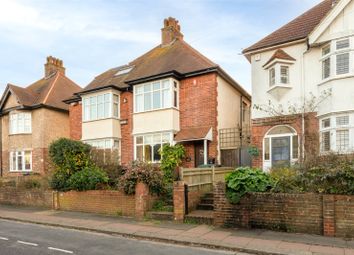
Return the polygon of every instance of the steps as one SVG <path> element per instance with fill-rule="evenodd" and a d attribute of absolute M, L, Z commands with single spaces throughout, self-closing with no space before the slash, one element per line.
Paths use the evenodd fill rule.
<path fill-rule="evenodd" d="M 173 219 L 173 212 L 154 211 L 149 211 L 151 212 L 147 212 L 147 217 L 150 219 L 157 220 L 161 220 L 172 221 Z"/>
<path fill-rule="evenodd" d="M 201 199 L 200 203 L 197 206 L 197 210 L 208 210 L 213 211 L 214 209 L 214 201 L 213 194 L 211 193 L 206 193 Z"/>
<path fill-rule="evenodd" d="M 206 193 L 201 199 L 199 204 L 197 206 L 197 210 L 195 210 L 189 213 L 185 218 L 185 222 L 190 223 L 199 224 L 203 224 L 212 225 L 213 223 L 213 213 L 214 207 L 213 203 L 214 203 L 213 193 Z"/>

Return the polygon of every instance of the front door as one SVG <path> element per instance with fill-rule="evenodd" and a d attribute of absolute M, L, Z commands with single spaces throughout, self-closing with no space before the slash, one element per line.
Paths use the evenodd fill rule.
<path fill-rule="evenodd" d="M 203 142 L 196 142 L 195 145 L 195 167 L 197 167 L 204 164 L 204 147 Z"/>
<path fill-rule="evenodd" d="M 290 164 L 290 138 L 289 136 L 287 137 L 273 137 L 272 140 L 272 167 L 276 167 L 289 166 Z"/>

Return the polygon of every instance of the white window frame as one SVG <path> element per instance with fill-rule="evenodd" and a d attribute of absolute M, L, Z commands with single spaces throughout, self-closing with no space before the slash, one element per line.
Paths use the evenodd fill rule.
<path fill-rule="evenodd" d="M 276 71 L 275 67 L 273 67 L 269 69 L 269 86 L 271 87 L 275 85 L 276 83 Z"/>
<path fill-rule="evenodd" d="M 99 94 L 91 95 L 87 95 L 83 96 L 82 103 L 83 106 L 82 109 L 83 122 L 87 122 L 99 120 L 112 118 L 119 119 L 120 117 L 120 94 L 112 92 L 105 92 Z M 116 116 L 114 113 L 114 107 L 118 107 L 118 113 Z"/>
<path fill-rule="evenodd" d="M 179 82 L 174 79 L 170 78 L 166 79 L 158 80 L 142 84 L 135 85 L 133 89 L 134 99 L 134 113 L 140 113 L 153 111 L 172 108 L 179 109 Z M 159 99 L 160 103 L 160 107 L 154 107 L 154 92 L 157 93 L 159 92 L 160 97 Z M 146 110 L 145 106 L 145 96 L 148 96 L 150 93 L 151 108 Z M 164 92 L 168 91 L 169 102 L 166 106 L 164 103 L 164 98 L 163 94 Z M 168 88 L 163 88 L 163 84 L 168 81 Z M 159 84 L 159 89 L 154 89 L 154 84 Z M 142 109 L 138 111 L 138 103 L 141 103 Z M 148 87 L 152 87 L 150 90 L 146 91 Z M 176 93 L 176 98 L 175 97 Z"/>
<path fill-rule="evenodd" d="M 9 171 L 12 172 L 31 172 L 32 170 L 33 165 L 32 162 L 32 150 L 26 149 L 25 150 L 21 150 L 11 151 L 9 155 L 9 167 L 10 167 Z M 29 152 L 30 154 L 30 169 L 26 169 L 25 166 L 25 158 L 26 152 Z M 22 169 L 18 169 L 18 161 L 20 155 L 22 158 Z M 15 153 L 16 161 L 16 167 L 14 167 L 13 163 L 13 159 Z"/>
<path fill-rule="evenodd" d="M 10 113 L 9 116 L 9 133 L 10 135 L 19 134 L 31 134 L 32 132 L 32 119 L 31 112 L 18 112 L 14 113 Z M 28 125 L 26 123 L 27 121 Z"/>
<path fill-rule="evenodd" d="M 98 139 L 88 140 L 82 141 L 87 144 L 88 144 L 93 147 L 99 149 L 119 149 L 120 144 L 120 140 L 115 138 L 101 138 L 103 139 Z M 107 147 L 107 144 L 111 144 L 109 145 Z M 102 144 L 103 146 L 100 145 Z"/>
<path fill-rule="evenodd" d="M 350 140 L 351 142 L 350 135 L 350 129 L 340 128 L 335 130 L 337 131 L 335 132 L 336 136 L 336 151 L 340 153 L 341 152 L 348 152 L 348 151 L 350 148 Z M 347 132 L 347 138 L 346 145 L 343 149 L 342 147 L 343 146 L 339 144 L 338 141 L 339 132 Z"/>
<path fill-rule="evenodd" d="M 134 160 L 138 160 L 137 157 L 137 148 L 138 146 L 142 146 L 143 150 L 143 161 L 145 161 L 145 145 L 150 145 L 152 148 L 151 158 L 150 162 L 148 159 L 148 162 L 157 163 L 161 162 L 159 161 L 154 160 L 154 150 L 153 152 L 154 145 L 156 145 L 160 144 L 162 146 L 160 147 L 161 149 L 164 144 L 173 144 L 173 132 L 167 131 L 165 132 L 159 132 L 143 134 L 139 134 L 134 136 Z M 160 135 L 161 139 L 160 138 L 160 142 L 154 142 L 154 136 L 158 136 L 156 135 Z M 165 142 L 164 143 L 163 136 L 164 135 L 165 135 L 169 137 L 169 141 Z M 152 142 L 146 142 L 147 139 L 146 138 L 150 136 L 152 136 Z M 143 142 L 141 143 L 137 143 L 137 139 L 140 137 L 142 137 Z"/>
<path fill-rule="evenodd" d="M 286 65 L 281 65 L 280 68 L 280 83 L 283 84 L 289 84 L 290 82 L 290 67 Z M 282 73 L 283 67 L 286 71 L 286 74 L 284 74 Z M 286 79 L 286 82 L 283 82 L 283 78 Z"/>

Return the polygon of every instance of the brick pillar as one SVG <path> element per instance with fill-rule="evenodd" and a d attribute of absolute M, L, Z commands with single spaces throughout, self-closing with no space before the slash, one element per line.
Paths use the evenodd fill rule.
<path fill-rule="evenodd" d="M 139 182 L 138 184 L 137 182 L 135 193 L 135 216 L 137 220 L 143 220 L 147 209 L 149 193 L 149 189 L 147 185 L 143 183 Z"/>
<path fill-rule="evenodd" d="M 225 193 L 225 183 L 221 182 L 219 182 L 214 185 L 214 191 L 213 195 L 214 199 L 214 212 L 213 210 L 214 225 L 219 226 L 224 226 L 225 224 L 225 218 L 223 212 L 223 207 L 224 209 L 226 202 L 227 204 Z"/>
<path fill-rule="evenodd" d="M 333 195 L 323 195 L 323 232 L 324 236 L 328 236 L 333 237 L 335 236 L 335 196 Z"/>
<path fill-rule="evenodd" d="M 184 182 L 182 181 L 176 181 L 178 182 L 174 182 L 173 189 L 173 195 L 174 215 L 174 220 L 177 221 L 182 221 L 184 220 L 185 212 L 185 191 Z"/>
<path fill-rule="evenodd" d="M 53 191 L 52 195 L 53 193 L 52 208 L 54 210 L 58 210 L 60 209 L 59 200 L 59 192 L 57 191 Z"/>

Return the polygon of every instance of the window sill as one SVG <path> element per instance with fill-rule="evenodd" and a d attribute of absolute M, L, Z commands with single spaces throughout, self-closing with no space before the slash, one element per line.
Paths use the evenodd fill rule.
<path fill-rule="evenodd" d="M 119 122 L 120 118 L 118 117 L 119 118 L 115 117 L 109 117 L 107 118 L 103 118 L 94 120 L 90 120 L 82 121 L 82 123 L 86 123 L 95 122 L 106 120 L 112 119 L 113 120 L 118 120 Z"/>
<path fill-rule="evenodd" d="M 291 89 L 292 87 L 291 85 L 285 84 L 275 84 L 277 85 L 273 85 L 266 91 L 269 92 L 270 92 L 277 89 Z"/>
<path fill-rule="evenodd" d="M 32 132 L 28 133 L 9 133 L 9 136 L 24 135 L 32 135 Z"/>
<path fill-rule="evenodd" d="M 134 112 L 134 114 L 140 114 L 154 112 L 167 110 L 172 109 L 179 111 L 179 108 L 173 107 L 169 107 L 167 108 L 162 108 L 151 110 L 138 112 Z"/>
<path fill-rule="evenodd" d="M 324 79 L 317 85 L 320 86 L 325 84 L 334 80 L 338 80 L 343 79 L 350 78 L 354 77 L 354 74 L 350 73 L 351 74 L 338 75 Z"/>
<path fill-rule="evenodd" d="M 9 170 L 9 173 L 30 173 L 33 171 L 31 170 Z"/>

